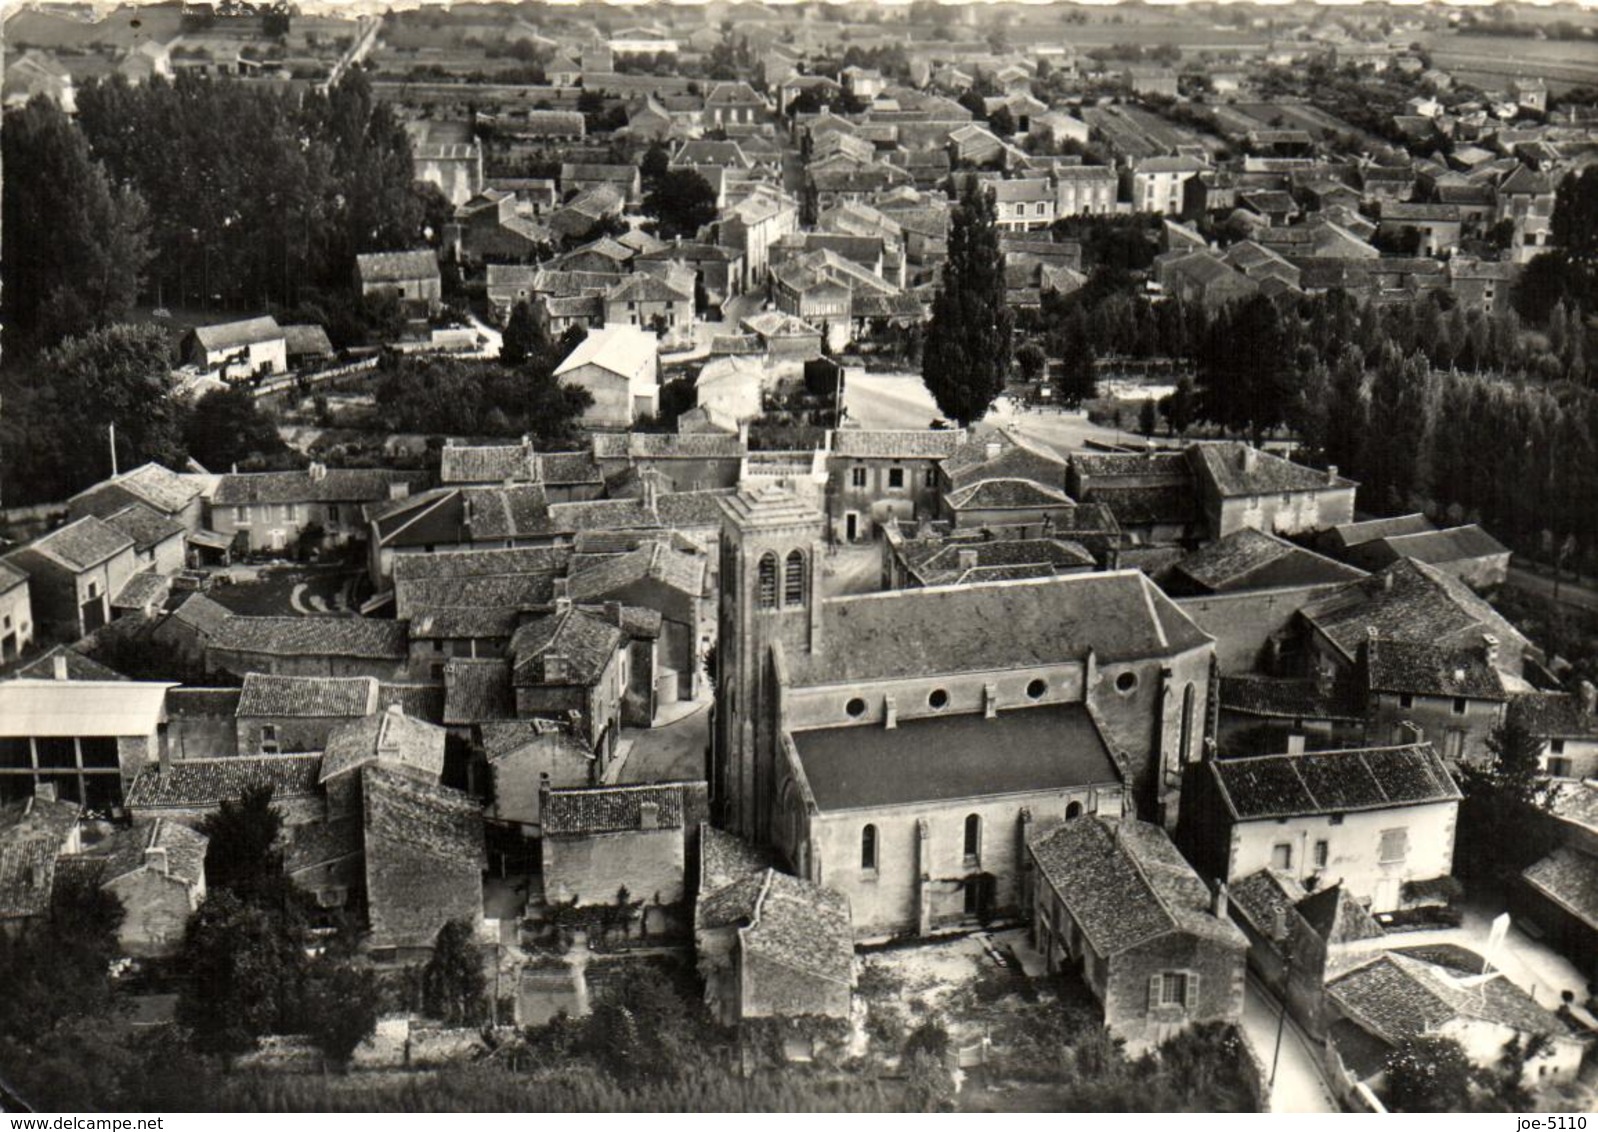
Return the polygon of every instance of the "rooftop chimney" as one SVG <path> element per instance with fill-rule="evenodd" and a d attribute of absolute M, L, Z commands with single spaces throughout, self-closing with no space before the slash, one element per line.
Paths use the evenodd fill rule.
<path fill-rule="evenodd" d="M 960 549 L 957 553 L 958 569 L 963 574 L 977 568 L 978 564 L 978 552 L 974 549 Z"/>
<path fill-rule="evenodd" d="M 408 499 L 410 488 L 409 482 L 402 480 L 393 480 L 388 483 L 388 498 L 394 501 Z"/>
<path fill-rule="evenodd" d="M 568 584 L 569 580 L 565 577 L 557 577 L 552 579 L 552 596 L 558 607 L 561 600 L 568 599 Z"/>
<path fill-rule="evenodd" d="M 1336 465 L 1329 465 L 1327 469 L 1327 481 L 1328 485 L 1335 485 L 1339 477 L 1339 467 Z"/>
<path fill-rule="evenodd" d="M 1486 662 L 1490 667 L 1497 669 L 1500 658 L 1500 641 L 1494 634 L 1483 634 L 1484 655 Z"/>
<path fill-rule="evenodd" d="M 998 697 L 996 683 L 989 682 L 984 685 L 984 717 L 988 719 L 996 718 Z"/>
<path fill-rule="evenodd" d="M 897 729 L 897 711 L 896 700 L 891 695 L 884 698 L 884 723 L 885 729 Z"/>
<path fill-rule="evenodd" d="M 164 847 L 150 846 L 144 850 L 143 860 L 146 867 L 163 874 L 169 871 L 167 852 Z"/>
<path fill-rule="evenodd" d="M 1415 745 L 1424 741 L 1424 731 L 1412 721 L 1404 720 L 1397 723 L 1398 745 L 1405 746 Z"/>
<path fill-rule="evenodd" d="M 985 445 L 985 460 L 992 461 L 998 458 L 1002 449 L 1001 443 L 995 439 L 989 439 Z"/>
<path fill-rule="evenodd" d="M 1598 714 L 1598 689 L 1591 681 L 1583 679 L 1578 685 L 1578 692 L 1579 702 L 1582 712 L 1587 715 Z"/>
<path fill-rule="evenodd" d="M 546 654 L 543 661 L 544 682 L 551 684 L 560 684 L 567 682 L 569 670 L 568 660 L 565 656 L 557 654 Z"/>
<path fill-rule="evenodd" d="M 652 801 L 640 802 L 639 811 L 639 828 L 646 830 L 659 829 L 659 803 Z"/>
<path fill-rule="evenodd" d="M 327 468 L 324 463 L 313 461 L 308 466 L 307 471 L 309 479 L 313 482 L 319 482 L 325 479 L 327 474 Z"/>
<path fill-rule="evenodd" d="M 60 681 L 67 680 L 69 676 L 68 669 L 68 660 L 63 651 L 52 654 L 52 679 Z"/>
<path fill-rule="evenodd" d="M 1305 735 L 1298 733 L 1293 733 L 1288 736 L 1286 754 L 1295 756 L 1305 754 L 1306 739 Z"/>
<path fill-rule="evenodd" d="M 1240 464 L 1243 471 L 1252 472 L 1256 469 L 1258 452 L 1251 444 L 1245 444 L 1242 448 L 1240 454 Z"/>
<path fill-rule="evenodd" d="M 1229 891 L 1225 880 L 1216 881 L 1216 885 L 1213 895 L 1211 909 L 1212 914 L 1218 919 L 1224 919 L 1228 916 L 1229 902 Z"/>
<path fill-rule="evenodd" d="M 604 605 L 606 616 L 611 621 L 620 629 L 624 624 L 624 608 L 623 603 L 616 601 L 606 601 Z"/>
<path fill-rule="evenodd" d="M 57 801 L 57 783 L 53 780 L 42 780 L 34 787 L 34 795 L 35 799 L 52 802 Z"/>
<path fill-rule="evenodd" d="M 1272 937 L 1276 942 L 1285 943 L 1288 938 L 1288 920 L 1286 907 L 1275 907 L 1272 913 Z"/>

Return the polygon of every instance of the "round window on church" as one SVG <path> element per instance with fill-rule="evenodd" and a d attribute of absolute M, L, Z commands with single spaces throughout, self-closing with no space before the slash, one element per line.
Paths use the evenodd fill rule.
<path fill-rule="evenodd" d="M 1041 678 L 1035 678 L 1028 683 L 1026 690 L 1026 694 L 1030 700 L 1037 700 L 1042 698 L 1048 688 L 1045 680 Z"/>
<path fill-rule="evenodd" d="M 845 706 L 846 713 L 849 717 L 858 719 L 865 714 L 867 706 L 865 700 L 859 697 L 854 697 L 849 700 Z"/>
<path fill-rule="evenodd" d="M 934 710 L 942 710 L 948 705 L 949 699 L 948 693 L 945 689 L 939 688 L 934 690 L 929 694 L 927 702 L 929 706 Z"/>
<path fill-rule="evenodd" d="M 1129 670 L 1119 673 L 1115 678 L 1114 685 L 1117 691 L 1123 694 L 1129 694 L 1137 688 L 1138 678 L 1135 672 Z"/>

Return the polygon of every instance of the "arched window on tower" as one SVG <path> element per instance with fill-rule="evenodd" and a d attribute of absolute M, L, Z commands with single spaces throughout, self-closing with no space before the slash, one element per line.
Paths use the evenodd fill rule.
<path fill-rule="evenodd" d="M 798 549 L 790 552 L 786 559 L 784 581 L 784 605 L 802 605 L 805 600 L 806 583 L 804 555 Z"/>
<path fill-rule="evenodd" d="M 877 829 L 873 824 L 868 824 L 862 828 L 861 839 L 861 868 L 865 870 L 876 870 L 878 866 L 878 852 Z"/>
<path fill-rule="evenodd" d="M 760 608 L 767 609 L 776 608 L 778 604 L 778 592 L 777 587 L 778 563 L 775 553 L 768 552 L 760 558 L 758 569 L 758 601 Z"/>

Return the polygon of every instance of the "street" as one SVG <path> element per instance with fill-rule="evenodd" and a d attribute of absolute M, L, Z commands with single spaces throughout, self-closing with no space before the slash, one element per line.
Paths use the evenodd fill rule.
<path fill-rule="evenodd" d="M 1332 1113 L 1341 1111 L 1324 1083 L 1313 1048 L 1290 1017 L 1282 1034 L 1281 1052 L 1274 1085 L 1269 1100 L 1269 1111 L 1279 1113 Z M 1268 1075 L 1271 1069 L 1275 1047 L 1280 1010 L 1277 1000 L 1250 974 L 1245 986 L 1245 1001 L 1242 1028 L 1246 1038 Z"/>

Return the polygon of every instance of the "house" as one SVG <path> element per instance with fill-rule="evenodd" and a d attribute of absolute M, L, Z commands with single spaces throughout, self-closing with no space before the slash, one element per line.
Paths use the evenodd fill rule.
<path fill-rule="evenodd" d="M 720 1023 L 731 1026 L 747 1019 L 820 1017 L 847 1018 L 851 1010 L 853 978 L 853 935 L 847 899 L 838 893 L 771 868 L 768 857 L 743 840 L 706 824 L 699 831 L 700 850 L 694 932 L 698 969 L 705 984 L 705 1002 Z"/>
<path fill-rule="evenodd" d="M 1425 563 L 1457 579 L 1478 592 L 1492 592 L 1507 580 L 1511 552 L 1478 525 L 1470 524 L 1443 530 L 1418 530 L 1407 533 L 1385 534 L 1350 547 L 1343 553 L 1346 560 L 1367 570 L 1378 570 L 1401 559 L 1411 559 Z"/>
<path fill-rule="evenodd" d="M 1245 526 L 1180 560 L 1160 579 L 1163 590 L 1175 598 L 1327 585 L 1357 580 L 1365 576 L 1364 572 L 1291 543 L 1280 537 Z"/>
<path fill-rule="evenodd" d="M 206 666 L 241 676 L 251 673 L 298 676 L 402 678 L 408 670 L 407 628 L 404 622 L 349 616 L 233 616 L 224 621 L 211 635 L 206 647 Z"/>
<path fill-rule="evenodd" d="M 1091 571 L 1097 567 L 1094 555 L 1080 542 L 1060 539 L 1030 538 L 991 538 L 977 532 L 921 535 L 915 526 L 908 537 L 896 522 L 884 527 L 884 590 L 943 585 L 965 585 L 1004 578 L 1043 577 Z"/>
<path fill-rule="evenodd" d="M 662 632 L 657 660 L 657 694 L 662 701 L 698 699 L 702 691 L 701 644 L 711 632 L 705 604 L 709 572 L 704 554 L 682 548 L 670 539 L 656 537 L 642 541 L 636 548 L 578 568 L 575 562 L 565 588 L 572 601 L 591 604 L 618 601 L 630 606 L 652 610 L 662 617 Z"/>
<path fill-rule="evenodd" d="M 792 199 L 780 191 L 767 186 L 757 186 L 746 196 L 724 209 L 715 226 L 715 242 L 736 252 L 743 262 L 742 290 L 764 281 L 767 275 L 770 247 L 783 236 L 798 229 L 799 211 Z"/>
<path fill-rule="evenodd" d="M 566 162 L 560 167 L 559 186 L 564 197 L 570 198 L 596 188 L 606 187 L 618 191 L 627 205 L 634 206 L 642 201 L 641 174 L 637 165 L 615 165 Z"/>
<path fill-rule="evenodd" d="M 423 120 L 407 123 L 406 129 L 412 136 L 412 172 L 414 180 L 437 186 L 451 205 L 460 205 L 481 191 L 484 181 L 484 155 L 482 143 L 472 135 L 469 122 Z"/>
<path fill-rule="evenodd" d="M 374 714 L 378 709 L 378 681 L 371 677 L 326 677 L 267 674 L 252 672 L 244 674 L 242 691 L 235 713 L 238 752 L 242 755 L 319 752 L 325 749 L 328 736 L 340 724 Z"/>
<path fill-rule="evenodd" d="M 538 454 L 530 437 L 524 437 L 520 443 L 504 445 L 467 445 L 448 438 L 440 454 L 439 480 L 443 485 L 484 485 L 539 482 L 540 478 Z"/>
<path fill-rule="evenodd" d="M 360 768 L 365 907 L 370 932 L 369 943 L 375 959 L 402 959 L 429 953 L 441 929 L 451 921 L 464 919 L 475 927 L 483 920 L 483 874 L 487 864 L 481 808 L 469 795 L 377 764 Z"/>
<path fill-rule="evenodd" d="M 320 324 L 288 324 L 282 327 L 285 343 L 285 352 L 288 364 L 292 369 L 306 369 L 334 357 L 335 351 L 326 330 Z"/>
<path fill-rule="evenodd" d="M 49 913 L 55 889 L 58 863 L 66 856 L 80 851 L 81 839 L 78 823 L 81 805 L 57 799 L 54 782 L 44 782 L 13 793 L 9 781 L 0 781 L 7 788 L 5 799 L 0 801 L 0 935 L 13 937 Z"/>
<path fill-rule="evenodd" d="M 331 469 L 315 461 L 303 470 L 277 472 L 229 473 L 218 476 L 208 501 L 209 527 L 244 552 L 280 554 L 305 551 L 320 546 L 336 547 L 364 539 L 368 533 L 362 510 L 364 505 L 408 496 L 416 474 L 377 469 Z"/>
<path fill-rule="evenodd" d="M 1379 1089 L 1387 1057 L 1407 1039 L 1428 1034 L 1459 1041 L 1470 1061 L 1481 1068 L 1499 1067 L 1505 1045 L 1513 1040 L 1524 1046 L 1538 1038 L 1541 1053 L 1526 1060 L 1523 1083 L 1545 1083 L 1575 1079 L 1587 1046 L 1561 1020 L 1500 972 L 1459 971 L 1398 952 L 1383 952 L 1326 983 L 1330 1043 L 1347 1074 Z"/>
<path fill-rule="evenodd" d="M 1114 212 L 1119 186 L 1117 173 L 1112 167 L 1095 165 L 1059 166 L 1050 174 L 1056 189 L 1056 216 L 1061 217 L 1080 215 L 1106 215 Z"/>
<path fill-rule="evenodd" d="M 127 791 L 126 809 L 136 824 L 165 818 L 196 828 L 209 816 L 217 812 L 223 801 L 238 801 L 248 790 L 272 790 L 272 806 L 287 828 L 318 821 L 325 817 L 325 804 L 318 783 L 321 756 L 320 752 L 264 755 L 244 754 L 213 758 L 179 759 L 144 767 Z"/>
<path fill-rule="evenodd" d="M 1134 210 L 1179 215 L 1183 210 L 1184 188 L 1187 181 L 1208 169 L 1205 163 L 1190 157 L 1149 157 L 1137 162 L 1131 172 L 1131 194 Z"/>
<path fill-rule="evenodd" d="M 141 959 L 171 956 L 182 946 L 189 920 L 206 896 L 205 860 L 209 839 L 205 834 L 172 820 L 159 818 L 120 830 L 94 846 L 77 862 L 102 890 L 116 898 L 125 912 L 116 932 L 121 953 Z"/>
<path fill-rule="evenodd" d="M 571 721 L 575 731 L 596 755 L 602 772 L 615 752 L 622 723 L 623 702 L 631 685 L 632 658 L 623 607 L 615 603 L 600 614 L 573 606 L 568 599 L 557 598 L 553 612 L 521 624 L 513 635 L 508 650 L 515 718 L 551 718 Z"/>
<path fill-rule="evenodd" d="M 1047 178 L 1027 177 L 997 181 L 990 185 L 994 195 L 996 223 L 1003 230 L 1015 231 L 1046 228 L 1055 220 L 1057 201 L 1057 191 Z"/>
<path fill-rule="evenodd" d="M 1320 472 L 1237 441 L 1197 445 L 1189 449 L 1211 538 L 1219 538 L 1245 526 L 1287 536 L 1310 533 L 1352 521 L 1356 483 L 1338 475 L 1336 467 Z"/>
<path fill-rule="evenodd" d="M 421 610 L 444 607 L 482 608 L 550 605 L 554 595 L 553 579 L 566 571 L 569 552 L 562 548 L 538 547 L 450 550 L 399 555 L 394 558 L 392 567 L 396 617 L 413 620 Z"/>
<path fill-rule="evenodd" d="M 393 296 L 408 310 L 415 310 L 429 317 L 438 313 L 442 303 L 442 286 L 436 253 L 429 249 L 410 251 L 357 254 L 356 261 L 357 285 L 362 298 Z"/>
<path fill-rule="evenodd" d="M 587 389 L 594 401 L 583 414 L 582 421 L 591 427 L 625 429 L 641 418 L 654 416 L 658 409 L 658 343 L 656 334 L 628 325 L 616 325 L 592 332 L 555 368 L 554 375 L 561 383 Z"/>
<path fill-rule="evenodd" d="M 872 430 L 845 428 L 829 433 L 827 506 L 833 538 L 849 541 L 875 537 L 878 530 L 894 520 L 909 522 L 935 516 L 939 511 L 938 465 L 959 450 L 968 438 L 962 430 Z"/>
<path fill-rule="evenodd" d="M 1449 289 L 1467 310 L 1478 310 L 1490 314 L 1502 314 L 1510 309 L 1510 296 L 1520 268 L 1516 263 L 1476 259 L 1456 254 L 1448 260 Z"/>
<path fill-rule="evenodd" d="M 5 559 L 11 568 L 27 574 L 34 623 L 44 632 L 75 640 L 93 632 L 111 620 L 111 602 L 131 580 L 138 566 L 134 539 L 92 515 L 85 515 L 8 554 Z"/>
<path fill-rule="evenodd" d="M 767 102 L 745 81 L 724 81 L 715 83 L 705 95 L 703 113 L 705 121 L 712 127 L 753 127 L 763 120 L 768 111 Z"/>
<path fill-rule="evenodd" d="M 205 371 L 216 372 L 224 382 L 231 376 L 238 379 L 265 374 L 280 374 L 288 371 L 287 343 L 284 331 L 271 315 L 238 321 L 197 327 L 188 332 L 180 349 L 184 361 Z"/>
<path fill-rule="evenodd" d="M 1577 780 L 1598 778 L 1598 692 L 1590 681 L 1581 681 L 1576 692 L 1531 692 L 1518 695 L 1511 699 L 1508 712 L 1542 744 L 1541 766 L 1544 772 L 1554 778 Z"/>
<path fill-rule="evenodd" d="M 544 789 L 541 808 L 543 870 L 546 899 L 552 902 L 574 901 L 579 907 L 622 903 L 622 889 L 630 899 L 643 901 L 650 920 L 687 900 L 687 864 L 701 823 L 709 816 L 705 783 L 678 782 L 649 785 Z"/>
<path fill-rule="evenodd" d="M 1519 166 L 1498 183 L 1495 223 L 1510 222 L 1513 228 L 1512 259 L 1516 264 L 1525 264 L 1542 252 L 1551 239 L 1551 225 L 1555 196 L 1554 189 L 1548 177 L 1525 166 Z"/>
<path fill-rule="evenodd" d="M 1137 804 L 1175 821 L 1177 767 L 1198 755 L 1213 647 L 1141 573 L 1115 572 L 894 591 L 831 599 L 816 597 L 814 572 L 824 523 L 821 514 L 778 486 L 725 499 L 716 715 L 712 759 L 725 826 L 773 845 L 801 877 L 825 882 L 849 899 L 857 935 L 873 938 L 964 922 L 1020 909 L 1024 824 L 1093 812 L 1120 813 Z M 774 718 L 780 726 L 745 729 L 745 720 Z M 995 753 L 992 759 L 970 759 L 973 749 Z"/>
<path fill-rule="evenodd" d="M 9 664 L 27 650 L 33 639 L 34 631 L 28 574 L 0 560 L 0 664 Z"/>
<path fill-rule="evenodd" d="M 1134 1052 L 1154 1047 L 1192 1024 L 1239 1021 L 1243 1010 L 1247 938 L 1227 916 L 1224 884 L 1216 897 L 1177 851 L 1164 829 L 1132 818 L 1083 816 L 1067 821 L 1051 831 L 1033 836 L 1025 846 L 1032 873 L 1032 922 L 1034 942 L 1051 972 L 1074 968 L 1100 1003 L 1106 1028 Z"/>
<path fill-rule="evenodd" d="M 191 533 L 200 530 L 202 517 L 202 489 L 194 479 L 153 463 L 147 463 L 88 488 L 69 499 L 67 505 L 69 519 L 76 520 L 88 515 L 105 518 L 134 504 L 141 504 L 181 524 Z"/>
<path fill-rule="evenodd" d="M 1423 884 L 1451 874 L 1460 790 L 1429 743 L 1400 746 L 1222 759 L 1209 758 L 1187 769 L 1181 837 L 1185 853 L 1201 871 L 1232 884 L 1264 867 L 1285 873 L 1302 882 L 1311 877 L 1339 881 L 1376 915 L 1424 902 Z"/>
<path fill-rule="evenodd" d="M 151 571 L 159 575 L 169 576 L 178 573 L 186 564 L 186 531 L 181 523 L 141 503 L 135 503 L 103 517 L 105 524 L 134 541 L 136 571 Z"/>
<path fill-rule="evenodd" d="M 62 663 L 54 679 L 15 678 L 0 683 L 0 803 L 30 796 L 41 786 L 53 787 L 56 797 L 79 804 L 96 815 L 110 815 L 121 806 L 124 793 L 144 767 L 157 761 L 161 754 L 166 721 L 165 694 L 173 684 L 124 680 L 68 680 Z"/>
<path fill-rule="evenodd" d="M 1073 499 L 1103 506 L 1112 513 L 1116 524 L 1135 546 L 1164 546 L 1191 543 L 1202 534 L 1203 521 L 1196 478 L 1191 462 L 1180 454 L 1150 450 L 1137 454 L 1079 451 L 1072 454 L 1065 488 Z"/>
<path fill-rule="evenodd" d="M 541 835 L 543 790 L 596 785 L 597 760 L 590 748 L 573 735 L 569 725 L 555 720 L 536 718 L 524 720 L 500 720 L 484 722 L 478 728 L 492 800 L 485 814 L 492 821 L 513 827 L 530 836 Z"/>
<path fill-rule="evenodd" d="M 605 326 L 610 327 L 640 327 L 662 332 L 673 331 L 693 323 L 695 302 L 691 275 L 684 285 L 653 274 L 638 273 L 626 276 L 604 294 Z"/>
<path fill-rule="evenodd" d="M 1248 299 L 1259 292 L 1260 285 L 1245 274 L 1233 268 L 1222 255 L 1209 251 L 1197 251 L 1160 258 L 1156 267 L 1156 277 L 1162 292 L 1170 296 L 1201 304 L 1212 311 Z"/>
<path fill-rule="evenodd" d="M 1415 243 L 1412 253 L 1422 256 L 1439 256 L 1457 247 L 1462 237 L 1463 225 L 1459 206 L 1440 203 L 1384 202 L 1381 207 L 1378 234 L 1388 239 L 1413 238 Z M 1407 237 L 1410 231 L 1415 233 L 1415 237 Z"/>
<path fill-rule="evenodd" d="M 734 249 L 711 243 L 680 240 L 654 250 L 641 253 L 634 259 L 634 270 L 640 272 L 654 271 L 654 265 L 679 264 L 692 271 L 696 285 L 703 288 L 705 305 L 712 310 L 719 309 L 726 300 L 740 293 L 743 288 L 744 271 L 740 253 Z"/>
<path fill-rule="evenodd" d="M 1498 642 L 1488 634 L 1477 648 L 1453 648 L 1427 642 L 1385 640 L 1372 628 L 1361 658 L 1369 735 L 1397 743 L 1418 731 L 1416 738 L 1431 740 L 1450 765 L 1489 763 L 1493 757 L 1489 740 L 1504 721 L 1509 693 L 1498 667 Z"/>

